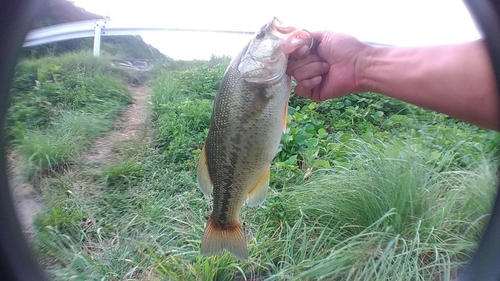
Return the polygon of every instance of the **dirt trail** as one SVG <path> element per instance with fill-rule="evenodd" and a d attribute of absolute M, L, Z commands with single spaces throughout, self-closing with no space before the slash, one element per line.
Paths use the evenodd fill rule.
<path fill-rule="evenodd" d="M 139 138 L 144 131 L 145 125 L 149 111 L 148 105 L 147 101 L 151 90 L 148 86 L 142 85 L 134 87 L 129 87 L 135 103 L 129 105 L 118 121 L 114 129 L 104 136 L 96 140 L 94 144 L 82 157 L 84 164 L 91 166 L 106 164 L 115 161 L 118 155 L 114 151 L 114 147 L 116 143 Z"/>
<path fill-rule="evenodd" d="M 112 163 L 119 157 L 114 150 L 115 145 L 120 142 L 135 139 L 139 141 L 147 139 L 145 135 L 140 135 L 146 132 L 145 126 L 149 112 L 148 99 L 151 89 L 145 85 L 135 86 L 136 87 L 129 86 L 134 102 L 127 107 L 124 112 L 117 121 L 114 129 L 104 136 L 97 139 L 90 149 L 82 154 L 81 159 L 84 165 L 92 169 L 99 169 L 100 165 Z M 33 224 L 34 220 L 34 215 L 43 209 L 43 201 L 39 189 L 28 183 L 23 183 L 19 158 L 14 153 L 10 153 L 8 156 L 9 172 L 9 183 L 13 200 L 21 226 L 27 238 L 32 238 L 34 234 Z"/>

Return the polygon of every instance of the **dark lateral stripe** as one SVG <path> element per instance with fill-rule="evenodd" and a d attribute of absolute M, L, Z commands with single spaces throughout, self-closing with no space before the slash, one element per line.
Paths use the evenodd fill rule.
<path fill-rule="evenodd" d="M 233 150 L 230 154 L 230 158 L 229 160 L 230 164 L 225 167 L 228 171 L 232 171 L 234 172 L 229 174 L 224 185 L 223 190 L 220 214 L 220 221 L 228 222 L 228 213 L 233 192 L 233 190 L 235 187 L 233 183 L 235 178 L 234 169 L 237 163 L 239 156 L 239 152 Z M 240 144 L 243 137 L 243 130 L 239 130 L 235 137 L 232 139 L 235 144 Z M 242 123 L 242 125 L 248 123 L 248 120 L 245 119 Z"/>

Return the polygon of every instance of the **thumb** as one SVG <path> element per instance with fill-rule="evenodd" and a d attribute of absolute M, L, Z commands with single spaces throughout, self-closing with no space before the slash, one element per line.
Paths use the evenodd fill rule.
<path fill-rule="evenodd" d="M 313 40 L 313 44 L 311 48 L 311 50 L 312 50 L 316 52 L 319 46 L 325 38 L 326 32 L 327 31 L 313 31 L 311 33 Z"/>
<path fill-rule="evenodd" d="M 318 41 L 318 43 L 321 43 L 323 40 L 323 36 L 324 38 L 325 31 L 313 31 L 312 33 L 311 31 L 312 37 L 313 35 L 314 40 Z"/>

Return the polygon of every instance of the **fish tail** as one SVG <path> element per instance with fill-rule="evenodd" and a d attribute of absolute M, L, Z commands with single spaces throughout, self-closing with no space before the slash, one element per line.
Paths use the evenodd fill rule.
<path fill-rule="evenodd" d="M 225 249 L 232 254 L 242 260 L 248 260 L 248 251 L 244 233 L 238 220 L 226 227 L 222 227 L 211 216 L 208 220 L 202 240 L 201 245 L 201 254 L 207 256 L 219 254 Z"/>

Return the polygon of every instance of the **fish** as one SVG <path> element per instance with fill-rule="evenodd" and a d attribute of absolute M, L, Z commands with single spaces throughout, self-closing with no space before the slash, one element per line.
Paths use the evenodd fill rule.
<path fill-rule="evenodd" d="M 224 249 L 241 260 L 248 260 L 248 250 L 244 233 L 239 220 L 240 211 L 245 203 L 251 207 L 259 206 L 264 202 L 268 192 L 271 162 L 277 154 L 282 134 L 286 129 L 287 110 L 291 87 L 291 78 L 286 72 L 290 54 L 303 45 L 312 46 L 313 38 L 308 31 L 285 25 L 275 17 L 257 31 L 241 51 L 230 62 L 224 74 L 214 101 L 209 130 L 202 149 L 197 168 L 197 185 L 207 199 L 212 194 L 212 211 L 207 221 L 201 243 L 200 251 L 203 256 L 219 255 Z"/>

